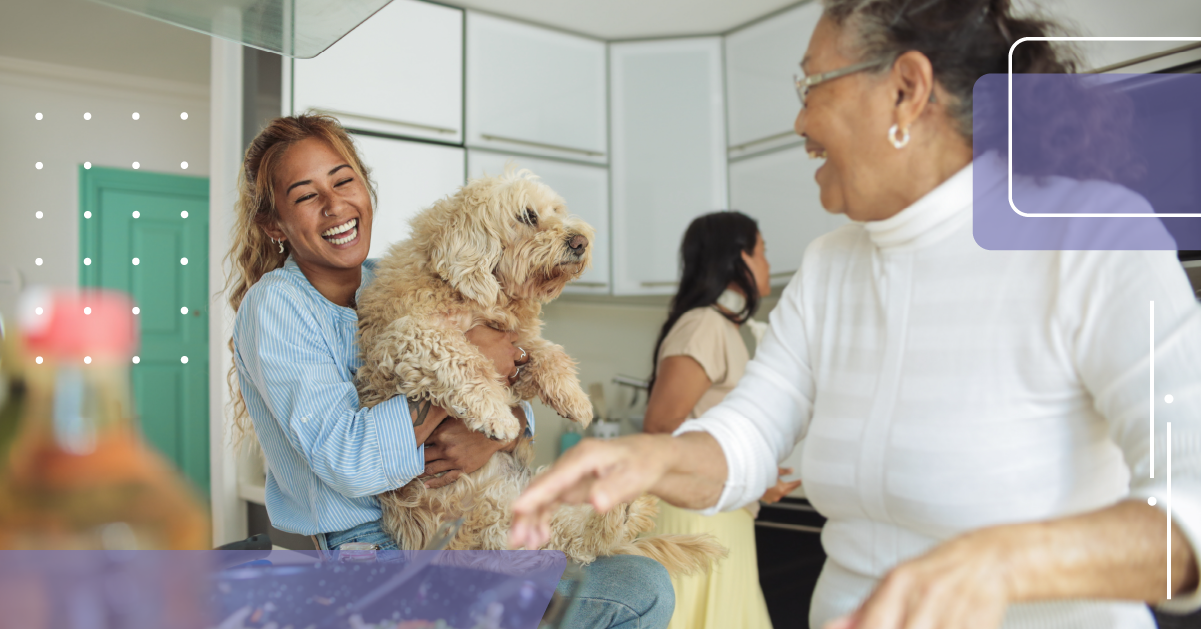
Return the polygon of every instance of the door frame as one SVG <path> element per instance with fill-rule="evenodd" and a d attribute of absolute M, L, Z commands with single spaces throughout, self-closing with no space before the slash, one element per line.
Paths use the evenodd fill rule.
<path fill-rule="evenodd" d="M 100 201 L 103 192 L 114 190 L 167 195 L 202 201 L 207 216 L 210 208 L 210 185 L 207 177 L 137 171 L 93 166 L 89 168 L 80 165 L 78 169 L 79 193 L 79 287 L 101 287 L 101 266 L 99 262 L 104 246 L 101 240 Z M 196 386 L 203 386 L 202 399 L 211 403 L 211 381 L 208 370 L 196 372 Z M 207 448 L 204 459 L 211 468 L 212 444 L 206 437 L 197 443 Z M 211 469 L 206 478 L 200 481 L 199 489 L 211 492 Z M 203 294 L 208 295 L 211 278 L 207 270 L 202 275 L 205 284 Z M 206 413 L 204 417 L 206 424 L 202 433 L 208 435 L 210 414 Z M 140 414 L 139 401 L 134 397 L 134 414 Z M 208 238 L 208 216 L 201 219 L 207 223 L 202 228 Z M 211 247 L 205 247 L 204 254 L 211 257 Z M 205 332 L 211 337 L 211 325 L 206 327 Z M 91 257 L 93 264 L 85 264 L 84 259 Z M 211 338 L 204 345 L 211 346 Z M 91 218 L 84 218 L 89 211 Z M 187 475 L 181 468 L 180 473 Z"/>

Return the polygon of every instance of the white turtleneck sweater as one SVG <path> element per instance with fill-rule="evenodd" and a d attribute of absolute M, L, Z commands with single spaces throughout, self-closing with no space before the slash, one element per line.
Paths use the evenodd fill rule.
<path fill-rule="evenodd" d="M 804 437 L 801 475 L 808 499 L 828 520 L 821 536 L 828 558 L 814 595 L 810 621 L 814 628 L 857 607 L 889 569 L 962 532 L 990 525 L 1048 520 L 1103 508 L 1123 499 L 1157 498 L 1159 508 L 1167 509 L 1165 423 L 1172 422 L 1172 518 L 1201 552 L 1201 311 L 1173 252 L 986 251 L 972 238 L 972 169 L 970 165 L 910 207 L 884 221 L 847 225 L 814 241 L 770 317 L 771 326 L 738 387 L 704 417 L 684 423 L 678 432 L 706 430 L 721 443 L 730 470 L 720 501 L 710 512 L 735 509 L 756 499 L 776 480 L 776 467 Z M 1064 601 L 1009 606 L 1004 629 L 1152 629 L 1155 622 L 1139 603 Z M 1150 479 L 1150 304 L 1155 301 L 1155 479 Z M 1072 197 L 1105 201 L 1126 192 L 1106 184 L 1052 180 L 1048 185 L 1078 187 Z M 977 165 L 995 172 L 984 179 L 1004 195 L 1004 163 L 988 155 Z M 1180 611 L 1201 607 L 1201 594 L 1179 595 L 1160 607 Z"/>

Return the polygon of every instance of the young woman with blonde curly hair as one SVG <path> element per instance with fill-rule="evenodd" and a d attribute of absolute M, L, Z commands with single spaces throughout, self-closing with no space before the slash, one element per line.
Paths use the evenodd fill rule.
<path fill-rule="evenodd" d="M 254 434 L 267 459 L 266 504 L 271 523 L 280 530 L 310 536 L 319 549 L 335 549 L 349 542 L 369 543 L 386 550 L 397 545 L 380 527 L 381 509 L 375 496 L 427 476 L 429 486 L 446 484 L 481 467 L 497 451 L 516 444 L 494 442 L 436 407 L 396 397 L 367 408 L 360 405 L 353 378 L 361 362 L 356 340 L 358 295 L 374 278 L 375 260 L 367 260 L 376 193 L 369 174 L 351 139 L 333 117 L 304 115 L 274 119 L 248 146 L 240 176 L 227 291 L 235 316 L 231 389 L 236 375 L 235 424 L 240 435 Z M 675 601 L 665 569 L 642 556 L 603 558 L 591 565 L 570 624 L 582 627 L 665 626 Z M 499 373 L 514 374 L 517 352 L 510 334 L 479 325 L 465 335 L 493 360 Z M 532 433 L 533 419 L 527 404 L 513 411 Z"/>

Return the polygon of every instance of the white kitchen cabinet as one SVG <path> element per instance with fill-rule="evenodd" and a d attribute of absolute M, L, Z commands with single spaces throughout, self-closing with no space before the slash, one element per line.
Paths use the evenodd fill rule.
<path fill-rule="evenodd" d="M 813 175 L 823 162 L 809 159 L 803 146 L 798 145 L 791 148 L 732 161 L 729 168 L 731 207 L 756 219 L 764 236 L 774 284 L 785 284 L 799 268 L 806 247 L 816 238 L 848 222 L 844 215 L 828 213 L 820 204 L 820 190 Z"/>
<path fill-rule="evenodd" d="M 463 10 L 416 0 L 394 0 L 323 53 L 312 59 L 293 61 L 291 108 L 296 114 L 311 108 L 334 114 L 349 128 L 456 143 L 462 143 L 462 124 Z"/>
<path fill-rule="evenodd" d="M 414 215 L 440 198 L 451 194 L 464 183 L 465 165 L 465 152 L 462 148 L 421 142 L 356 135 L 355 140 L 363 160 L 370 170 L 377 186 L 378 198 L 374 211 L 369 257 L 383 257 L 390 245 L 409 236 L 409 221 Z"/>
<path fill-rule="evenodd" d="M 811 35 L 822 13 L 821 4 L 815 1 L 753 24 L 726 36 L 725 41 L 726 88 L 728 103 L 729 156 L 734 158 L 788 143 L 796 139 L 793 127 L 800 105 L 795 89 L 794 76 L 802 74 L 799 65 L 805 53 Z"/>
<path fill-rule="evenodd" d="M 1068 35 L 1106 37 L 1201 37 L 1201 3 L 1194 0 L 1149 0 L 1145 2 L 1128 2 L 1117 0 L 1043 0 L 1043 8 L 1053 18 L 1065 22 L 1068 27 Z M 1131 60 L 1143 56 L 1197 43 L 1182 41 L 1106 41 L 1102 42 L 1074 42 L 1082 58 L 1082 69 L 1095 69 Z M 1196 49 L 1190 52 L 1174 56 L 1178 60 L 1132 66 L 1118 72 L 1147 72 L 1199 59 Z"/>
<path fill-rule="evenodd" d="M 474 12 L 467 12 L 467 92 L 466 117 L 468 146 L 605 163 L 607 159 L 606 86 L 606 47 L 604 42 Z"/>
<path fill-rule="evenodd" d="M 613 279 L 615 295 L 674 293 L 678 276 L 678 253 L 683 233 L 694 216 L 727 208 L 725 121 L 720 37 L 610 44 L 612 146 L 611 173 L 612 185 Z"/>
<path fill-rule="evenodd" d="M 567 286 L 565 293 L 588 294 L 609 294 L 610 288 L 609 179 L 608 169 L 604 167 L 528 157 L 516 156 L 471 149 L 468 153 L 468 177 L 503 174 L 510 163 L 520 168 L 529 169 L 564 198 L 568 211 L 580 217 L 595 229 L 595 237 L 590 244 L 592 251 L 592 267 L 580 278 Z"/>

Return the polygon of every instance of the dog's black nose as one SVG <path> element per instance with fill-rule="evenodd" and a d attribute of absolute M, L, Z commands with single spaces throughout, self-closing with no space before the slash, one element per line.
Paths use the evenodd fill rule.
<path fill-rule="evenodd" d="M 583 254 L 588 244 L 588 239 L 581 235 L 575 235 L 568 243 L 569 248 L 576 254 Z"/>

